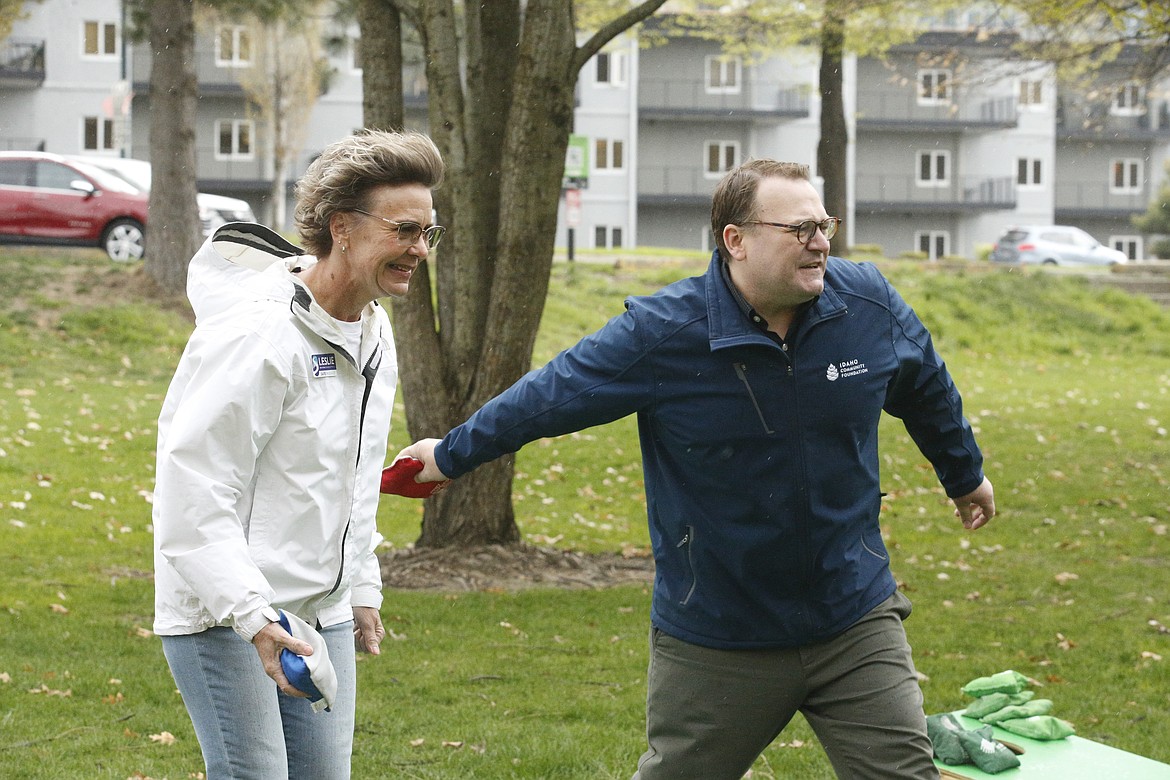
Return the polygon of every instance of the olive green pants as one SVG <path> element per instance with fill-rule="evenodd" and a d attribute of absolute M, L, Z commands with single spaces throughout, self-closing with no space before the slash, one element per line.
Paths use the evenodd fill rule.
<path fill-rule="evenodd" d="M 911 612 L 908 600 L 898 591 L 846 631 L 824 643 L 795 648 L 755 650 L 722 650 L 693 645 L 652 628 L 647 707 L 648 751 L 641 757 L 634 780 L 739 780 L 799 710 L 820 739 L 838 777 L 844 780 L 936 780 L 940 776 L 933 762 L 931 744 L 927 736 L 923 701 L 902 622 Z"/>

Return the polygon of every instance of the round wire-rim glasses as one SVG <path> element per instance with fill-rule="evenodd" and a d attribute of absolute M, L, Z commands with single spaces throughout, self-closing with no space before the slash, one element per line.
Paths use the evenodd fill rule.
<path fill-rule="evenodd" d="M 829 217 L 821 221 L 806 220 L 796 224 L 790 224 L 753 220 L 747 221 L 743 224 L 758 224 L 772 226 L 795 234 L 799 242 L 807 245 L 813 238 L 817 229 L 821 230 L 827 240 L 832 240 L 844 219 L 837 217 Z"/>
<path fill-rule="evenodd" d="M 353 211 L 382 221 L 393 227 L 396 231 L 398 240 L 404 244 L 411 245 L 417 242 L 421 236 L 425 235 L 428 248 L 434 249 L 439 243 L 447 230 L 444 226 L 435 225 L 425 228 L 417 223 L 406 221 L 399 222 L 373 214 L 364 210 L 354 208 Z"/>

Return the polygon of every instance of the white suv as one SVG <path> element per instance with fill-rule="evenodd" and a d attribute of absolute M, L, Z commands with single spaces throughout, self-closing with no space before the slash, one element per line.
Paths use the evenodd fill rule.
<path fill-rule="evenodd" d="M 209 235 L 218 227 L 229 222 L 254 222 L 255 218 L 251 206 L 244 200 L 207 193 L 197 193 L 197 203 L 203 235 Z M 113 174 L 126 181 L 142 192 L 149 192 L 151 184 L 151 164 L 146 161 L 129 158 L 93 156 L 73 156 L 72 158 Z"/>
<path fill-rule="evenodd" d="M 1068 226 L 1023 226 L 1010 228 L 1000 238 L 991 252 L 990 259 L 995 262 L 1022 264 L 1065 265 L 1114 265 L 1128 262 L 1128 258 L 1123 252 L 1103 246 L 1089 234 L 1079 228 Z"/>

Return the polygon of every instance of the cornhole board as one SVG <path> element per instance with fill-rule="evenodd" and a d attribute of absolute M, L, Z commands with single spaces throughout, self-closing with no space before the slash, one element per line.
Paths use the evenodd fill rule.
<path fill-rule="evenodd" d="M 984 773 L 973 765 L 950 766 L 935 759 L 944 780 L 1014 780 L 1021 777 L 1030 780 L 1101 780 L 1170 780 L 1170 765 L 1075 736 L 1053 741 L 1039 741 L 1020 736 L 993 726 L 995 739 L 1023 750 L 1019 755 L 1020 767 L 993 774 Z M 965 728 L 972 729 L 985 725 L 976 720 L 963 717 L 961 710 L 954 713 Z"/>

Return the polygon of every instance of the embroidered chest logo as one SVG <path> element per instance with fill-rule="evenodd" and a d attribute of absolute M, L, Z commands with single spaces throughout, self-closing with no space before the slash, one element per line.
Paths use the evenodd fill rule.
<path fill-rule="evenodd" d="M 854 359 L 835 364 L 830 363 L 826 370 L 826 377 L 828 381 L 832 382 L 840 379 L 867 373 L 868 370 L 865 364 L 854 358 Z"/>
<path fill-rule="evenodd" d="M 336 354 L 332 353 L 322 353 L 311 355 L 312 367 L 312 373 L 314 377 L 321 378 L 335 375 L 337 369 L 336 358 Z"/>

